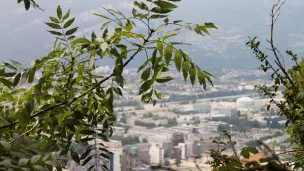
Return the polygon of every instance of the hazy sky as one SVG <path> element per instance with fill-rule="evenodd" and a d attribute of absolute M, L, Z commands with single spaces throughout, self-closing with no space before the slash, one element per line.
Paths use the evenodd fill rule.
<path fill-rule="evenodd" d="M 197 60 L 207 59 L 216 66 L 219 59 L 229 59 L 230 62 L 234 63 L 232 59 L 245 62 L 253 58 L 250 51 L 246 48 L 245 44 L 248 39 L 247 36 L 258 36 L 264 40 L 269 34 L 269 14 L 272 4 L 277 0 L 183 0 L 179 5 L 181 7 L 171 14 L 172 19 L 181 19 L 187 22 L 199 23 L 210 22 L 214 22 L 221 30 L 212 31 L 212 36 L 200 37 L 195 34 L 188 32 L 182 33 L 184 34 L 177 39 L 194 44 L 188 50 L 190 54 L 196 55 Z M 71 8 L 72 15 L 76 17 L 75 25 L 80 26 L 80 29 L 77 35 L 87 35 L 94 31 L 99 30 L 104 21 L 90 13 L 95 12 L 104 13 L 101 7 L 103 6 L 116 9 L 130 15 L 133 5 L 133 0 L 68 0 L 64 1 L 60 0 L 37 0 L 37 3 L 46 11 L 32 10 L 25 12 L 23 5 L 17 5 L 16 1 L 10 0 L 1 0 L 0 5 L 0 57 L 1 61 L 12 59 L 27 63 L 46 54 L 53 42 L 52 36 L 44 30 L 48 29 L 43 22 L 48 21 L 48 16 L 55 15 L 56 6 L 61 4 L 64 10 Z M 276 35 L 279 47 L 283 47 L 282 50 L 293 49 L 298 52 L 304 53 L 304 43 L 303 14 L 304 0 L 288 0 L 282 11 L 280 20 L 278 22 Z"/>

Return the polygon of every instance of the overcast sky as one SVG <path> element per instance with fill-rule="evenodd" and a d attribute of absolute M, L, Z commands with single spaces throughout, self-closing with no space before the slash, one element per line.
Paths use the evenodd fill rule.
<path fill-rule="evenodd" d="M 180 8 L 173 12 L 171 16 L 172 20 L 177 19 L 181 19 L 187 22 L 197 23 L 212 22 L 216 24 L 221 30 L 212 31 L 212 36 L 200 37 L 195 34 L 187 32 L 178 38 L 180 40 L 194 44 L 188 50 L 195 55 L 200 54 L 201 58 L 212 59 L 217 58 L 228 59 L 243 58 L 244 61 L 253 57 L 245 45 L 248 36 L 258 36 L 262 39 L 266 39 L 269 34 L 269 14 L 272 4 L 277 0 L 183 0 L 179 4 Z M 48 16 L 55 15 L 56 6 L 60 4 L 64 10 L 71 8 L 72 15 L 76 17 L 75 25 L 80 26 L 80 29 L 77 35 L 85 35 L 89 34 L 93 31 L 99 30 L 103 21 L 91 14 L 93 12 L 104 13 L 102 6 L 119 10 L 129 15 L 133 7 L 133 0 L 89 0 L 85 1 L 81 0 L 36 0 L 45 11 L 41 11 L 32 9 L 26 13 L 22 4 L 17 5 L 16 1 L 10 0 L 1 0 L 0 5 L 0 57 L 1 61 L 12 59 L 27 63 L 46 54 L 53 42 L 52 36 L 45 31 L 48 28 L 42 23 L 48 20 Z M 282 11 L 280 19 L 278 23 L 276 36 L 277 36 L 278 45 L 283 50 L 292 49 L 302 54 L 304 51 L 304 43 L 303 14 L 304 0 L 288 0 Z"/>

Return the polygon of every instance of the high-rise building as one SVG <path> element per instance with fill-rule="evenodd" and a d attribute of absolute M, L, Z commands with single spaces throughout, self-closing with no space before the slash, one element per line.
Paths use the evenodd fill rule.
<path fill-rule="evenodd" d="M 164 142 L 163 144 L 164 154 L 165 158 L 170 156 L 170 154 L 173 150 L 174 146 L 173 147 L 173 142 Z"/>
<path fill-rule="evenodd" d="M 187 144 L 186 142 L 186 158 L 194 157 L 193 156 L 193 143 L 192 142 L 188 142 Z"/>
<path fill-rule="evenodd" d="M 150 149 L 149 153 L 151 158 L 150 159 L 150 164 L 155 165 L 162 165 L 164 161 L 164 150 L 161 144 L 153 144 L 150 148 Z"/>

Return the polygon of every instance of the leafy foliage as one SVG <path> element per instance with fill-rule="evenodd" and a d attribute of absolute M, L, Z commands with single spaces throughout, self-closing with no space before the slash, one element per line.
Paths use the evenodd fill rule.
<path fill-rule="evenodd" d="M 234 154 L 232 157 L 222 153 L 228 149 L 225 148 L 221 149 L 220 144 L 227 144 L 226 142 L 218 141 L 213 141 L 219 146 L 218 150 L 211 150 L 211 156 L 213 159 L 209 164 L 216 170 L 272 170 L 279 170 L 286 171 L 291 170 L 291 165 L 293 170 L 299 169 L 303 169 L 303 147 L 304 143 L 303 138 L 303 93 L 303 61 L 299 62 L 297 55 L 287 49 L 286 53 L 294 62 L 294 66 L 290 69 L 286 69 L 283 56 L 275 45 L 274 40 L 274 26 L 278 19 L 282 5 L 286 2 L 278 1 L 273 7 L 271 13 L 271 31 L 270 40 L 266 40 L 270 45 L 270 49 L 274 57 L 275 58 L 270 57 L 260 49 L 260 42 L 256 40 L 258 38 L 250 38 L 250 40 L 247 44 L 252 50 L 257 59 L 262 63 L 260 67 L 262 71 L 271 73 L 271 80 L 275 83 L 271 86 L 261 85 L 256 86 L 261 96 L 270 98 L 271 99 L 266 109 L 269 110 L 272 104 L 276 105 L 280 110 L 278 114 L 287 118 L 285 126 L 290 136 L 291 143 L 297 144 L 295 148 L 278 154 L 262 141 L 263 140 L 281 135 L 278 131 L 273 137 L 266 137 L 256 142 L 256 147 L 243 147 L 239 156 L 234 148 L 234 142 L 232 142 L 230 133 L 225 131 L 224 133 L 228 139 Z M 240 156 L 246 159 L 258 152 L 258 148 L 262 149 L 260 151 L 267 155 L 257 161 L 250 161 L 241 163 Z M 294 154 L 293 160 L 285 163 L 280 160 L 279 155 L 287 154 L 288 153 Z M 279 101 L 275 99 L 281 88 L 283 89 L 282 93 L 285 101 Z M 251 141 L 248 145 L 252 145 Z"/>
<path fill-rule="evenodd" d="M 284 62 L 284 57 L 279 50 L 275 45 L 274 38 L 274 28 L 279 16 L 280 10 L 284 2 L 282 3 L 279 2 L 273 6 L 271 16 L 271 31 L 270 40 L 267 40 L 270 46 L 270 49 L 274 57 L 274 60 L 263 52 L 260 48 L 260 43 L 255 36 L 255 38 L 251 38 L 247 45 L 247 46 L 251 48 L 256 57 L 261 63 L 260 69 L 266 72 L 271 73 L 271 79 L 275 83 L 271 86 L 261 85 L 257 85 L 255 89 L 258 89 L 261 96 L 265 96 L 271 99 L 267 107 L 269 111 L 270 105 L 276 105 L 280 110 L 278 114 L 287 118 L 287 121 L 285 125 L 286 129 L 290 136 L 290 142 L 296 145 L 295 150 L 292 150 L 295 158 L 294 162 L 295 169 L 303 168 L 303 164 L 304 160 L 301 156 L 303 156 L 304 143 L 303 124 L 304 117 L 303 119 L 303 81 L 304 77 L 303 72 L 303 59 L 299 60 L 298 55 L 289 50 L 286 50 L 286 54 L 295 64 L 289 69 L 286 68 Z M 275 99 L 280 89 L 283 89 L 282 93 L 285 101 L 279 101 Z"/>
<path fill-rule="evenodd" d="M 216 150 L 210 150 L 210 153 L 212 160 L 207 162 L 213 169 L 213 170 L 222 171 L 238 170 L 243 171 L 255 171 L 259 170 L 268 171 L 276 170 L 285 171 L 290 171 L 289 163 L 282 163 L 278 157 L 269 146 L 258 140 L 258 145 L 255 147 L 243 147 L 239 153 L 239 155 L 234 146 L 237 143 L 232 140 L 230 132 L 226 131 L 222 131 L 225 138 L 224 140 L 219 139 L 212 142 L 217 145 L 218 149 Z M 270 156 L 265 156 L 261 158 L 257 158 L 256 160 L 247 160 L 252 156 L 256 155 L 261 152 L 264 154 L 270 153 Z M 233 154 L 230 156 L 225 152 L 231 150 Z"/>
<path fill-rule="evenodd" d="M 179 20 L 170 22 L 167 17 L 171 11 L 177 8 L 176 1 L 150 1 L 142 2 L 134 1 L 135 7 L 132 11 L 133 16 L 128 18 L 119 11 L 103 8 L 108 12 L 109 16 L 94 14 L 105 21 L 101 28 L 103 34 L 97 35 L 93 32 L 90 37 L 75 37 L 78 27 L 74 27 L 75 18 L 70 17 L 70 11 L 64 13 L 59 5 L 56 16 L 50 17 L 50 21 L 45 23 L 49 28 L 48 32 L 56 38 L 54 45 L 50 52 L 45 56 L 32 62 L 29 68 L 16 61 L 4 62 L 0 67 L 0 111 L 1 115 L 0 126 L 1 135 L 0 140 L 0 168 L 8 170 L 51 170 L 55 168 L 60 171 L 66 164 L 68 160 L 72 159 L 80 165 L 85 165 L 92 160 L 94 164 L 88 170 L 107 169 L 106 163 L 99 159 L 107 159 L 108 150 L 102 143 L 98 143 L 96 139 L 107 141 L 113 133 L 113 128 L 116 118 L 113 108 L 114 97 L 123 96 L 122 91 L 126 82 L 123 75 L 125 67 L 140 53 L 144 53 L 147 59 L 138 70 L 141 75 L 141 84 L 139 88 L 139 93 L 143 102 L 156 104 L 157 100 L 163 98 L 162 93 L 154 88 L 154 85 L 171 81 L 173 78 L 167 75 L 171 65 L 175 65 L 178 71 L 181 71 L 185 80 L 190 79 L 193 85 L 196 81 L 206 89 L 208 81 L 212 85 L 212 75 L 198 67 L 184 50 L 177 48 L 185 43 L 169 41 L 184 28 L 194 31 L 201 35 L 208 29 L 216 28 L 212 23 L 198 24 L 183 23 Z M 103 58 L 110 58 L 116 63 L 111 75 L 104 75 L 96 74 L 95 69 L 101 65 Z M 138 22 L 142 23 L 147 26 L 148 31 L 146 35 L 132 31 Z M 24 2 L 26 9 L 32 7 L 38 7 L 33 0 L 19 0 L 18 3 Z M 150 24 L 151 20 L 157 20 L 165 18 L 160 27 L 152 28 Z M 74 147 L 80 145 L 86 147 L 84 153 L 80 154 Z M 170 28 L 175 27 L 172 31 L 167 32 L 163 31 L 166 27 Z M 115 27 L 113 31 L 108 27 L 111 23 Z M 41 73 L 41 77 L 37 78 L 37 73 Z"/>

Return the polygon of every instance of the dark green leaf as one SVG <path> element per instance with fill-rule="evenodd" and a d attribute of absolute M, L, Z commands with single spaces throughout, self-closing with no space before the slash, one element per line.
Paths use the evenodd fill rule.
<path fill-rule="evenodd" d="M 47 23 L 46 21 L 45 25 L 46 24 L 50 27 L 54 29 L 61 29 L 61 26 L 55 23 Z"/>
<path fill-rule="evenodd" d="M 162 15 L 156 14 L 151 16 L 150 15 L 150 19 L 164 18 L 168 16 L 169 15 Z"/>
<path fill-rule="evenodd" d="M 143 93 L 144 92 L 145 92 L 150 89 L 153 83 L 153 81 L 152 80 L 148 80 L 146 81 L 142 84 L 140 88 L 140 92 L 139 95 Z"/>
<path fill-rule="evenodd" d="M 64 34 L 68 35 L 71 35 L 77 31 L 78 27 L 74 28 L 73 28 L 69 30 Z"/>
<path fill-rule="evenodd" d="M 73 24 L 75 20 L 75 18 L 73 18 L 69 20 L 64 24 L 63 28 L 67 28 Z"/>
<path fill-rule="evenodd" d="M 6 79 L 0 77 L 0 82 L 5 86 L 11 89 L 14 85 L 12 82 Z"/>
<path fill-rule="evenodd" d="M 21 73 L 18 73 L 14 79 L 14 86 L 13 84 L 14 87 L 18 85 L 17 84 L 19 83 L 21 77 Z"/>
<path fill-rule="evenodd" d="M 33 83 L 34 77 L 36 72 L 36 68 L 31 68 L 29 71 L 28 79 L 28 83 Z"/>
<path fill-rule="evenodd" d="M 61 21 L 62 17 L 62 10 L 60 6 L 58 6 L 57 9 L 57 16 Z"/>
<path fill-rule="evenodd" d="M 152 68 L 148 68 L 142 73 L 141 78 L 144 82 L 145 81 L 150 77 L 151 69 Z"/>
<path fill-rule="evenodd" d="M 58 36 L 62 36 L 64 35 L 60 32 L 52 31 L 47 31 L 54 35 Z"/>
<path fill-rule="evenodd" d="M 60 22 L 58 19 L 54 17 L 50 17 L 50 20 L 53 22 L 59 24 L 57 23 L 61 23 Z"/>
<path fill-rule="evenodd" d="M 139 68 L 137 72 L 139 72 L 146 67 L 149 62 L 150 61 L 145 61 Z"/>
<path fill-rule="evenodd" d="M 156 0 L 158 1 L 154 1 L 154 5 L 155 4 L 160 7 L 163 8 L 170 8 L 168 9 L 173 8 L 177 8 L 178 6 L 172 3 L 166 1 L 160 0 Z"/>
<path fill-rule="evenodd" d="M 67 19 L 68 17 L 69 19 L 70 14 L 70 10 L 68 10 L 68 11 L 63 17 L 63 21 Z"/>
<path fill-rule="evenodd" d="M 76 163 L 80 165 L 80 159 L 77 153 L 76 152 L 70 151 L 71 157 Z"/>
<path fill-rule="evenodd" d="M 161 14 L 165 14 L 171 12 L 172 10 L 173 9 L 165 8 L 155 7 L 151 9 L 151 11 L 157 13 Z"/>

